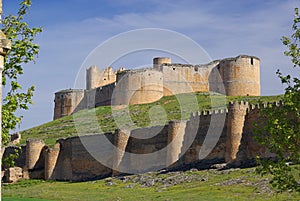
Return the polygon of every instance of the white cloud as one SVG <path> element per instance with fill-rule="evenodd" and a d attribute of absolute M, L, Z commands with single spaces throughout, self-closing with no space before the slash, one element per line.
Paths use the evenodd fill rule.
<path fill-rule="evenodd" d="M 194 1 L 184 2 L 162 1 L 154 0 L 146 3 L 153 5 L 153 9 L 149 9 L 114 15 L 110 18 L 98 16 L 80 21 L 66 24 L 62 22 L 45 28 L 43 35 L 39 39 L 41 46 L 41 54 L 36 66 L 27 70 L 27 74 L 23 81 L 30 80 L 36 80 L 37 90 L 35 98 L 36 103 L 24 119 L 23 129 L 52 119 L 54 91 L 72 87 L 76 74 L 85 58 L 92 49 L 108 38 L 125 31 L 140 28 L 162 28 L 177 31 L 190 37 L 201 45 L 215 59 L 235 56 L 239 54 L 248 54 L 255 55 L 261 58 L 262 94 L 275 94 L 282 93 L 283 89 L 275 74 L 277 68 L 289 65 L 289 61 L 282 53 L 284 49 L 280 41 L 280 36 L 289 34 L 293 15 L 293 8 L 298 5 L 295 1 L 269 1 L 264 3 L 257 1 L 256 6 L 248 7 L 240 7 L 244 2 L 236 3 L 220 1 Z M 139 0 L 123 1 L 119 6 L 134 6 Z M 149 62 L 149 58 L 145 58 L 145 63 Z M 292 71 L 283 70 L 288 73 Z"/>

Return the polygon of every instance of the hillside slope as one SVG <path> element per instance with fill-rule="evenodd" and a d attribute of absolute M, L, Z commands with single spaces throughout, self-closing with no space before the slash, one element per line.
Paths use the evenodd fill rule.
<path fill-rule="evenodd" d="M 64 117 L 44 124 L 21 132 L 22 136 L 22 140 L 21 143 L 24 144 L 28 138 L 34 138 L 43 139 L 48 145 L 52 145 L 58 140 L 56 139 L 79 135 L 77 129 L 82 130 L 87 134 L 101 133 L 106 132 L 112 132 L 119 127 L 120 122 L 125 125 L 127 125 L 132 129 L 140 127 L 144 127 L 164 124 L 171 120 L 189 119 L 191 113 L 194 112 L 211 109 L 211 100 L 213 100 L 215 109 L 220 108 L 224 108 L 224 104 L 227 104 L 231 101 L 248 101 L 249 103 L 256 104 L 262 102 L 272 102 L 281 100 L 282 95 L 274 96 L 250 97 L 226 97 L 216 94 L 211 96 L 206 93 L 190 93 L 188 94 L 182 94 L 175 96 L 167 96 L 156 102 L 148 104 L 135 105 L 131 105 L 128 107 L 119 107 L 103 106 L 92 109 L 79 111 L 73 115 Z M 196 97 L 197 107 L 191 103 Z M 128 111 L 131 121 L 125 118 Z"/>

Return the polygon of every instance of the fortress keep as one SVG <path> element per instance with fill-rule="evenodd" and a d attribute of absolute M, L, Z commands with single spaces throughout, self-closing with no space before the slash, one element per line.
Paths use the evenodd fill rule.
<path fill-rule="evenodd" d="M 77 111 L 88 108 L 93 108 L 98 106 L 111 105 L 134 104 L 150 103 L 158 100 L 165 96 L 194 92 L 207 92 L 211 91 L 223 94 L 229 96 L 260 96 L 260 59 L 254 56 L 240 55 L 234 58 L 229 58 L 213 61 L 207 64 L 201 64 L 197 65 L 172 63 L 170 58 L 159 57 L 153 59 L 153 66 L 148 68 L 143 69 L 125 70 L 123 67 L 116 71 L 109 67 L 100 72 L 97 66 L 93 66 L 87 69 L 86 74 L 86 89 L 71 89 L 59 91 L 55 93 L 54 119 L 69 115 Z"/>

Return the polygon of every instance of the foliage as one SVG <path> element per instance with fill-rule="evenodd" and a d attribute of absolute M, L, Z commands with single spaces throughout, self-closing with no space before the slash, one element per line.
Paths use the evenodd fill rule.
<path fill-rule="evenodd" d="M 16 150 L 15 148 L 15 153 L 10 153 L 7 157 L 3 158 L 2 159 L 2 163 L 6 165 L 4 166 L 13 167 L 15 164 L 15 160 L 18 159 L 19 155 L 19 153 L 21 150 L 19 146 Z"/>
<path fill-rule="evenodd" d="M 19 109 L 27 110 L 29 104 L 32 104 L 32 99 L 34 88 L 34 86 L 29 87 L 27 90 L 23 91 L 22 87 L 18 81 L 19 76 L 23 74 L 23 69 L 24 65 L 34 60 L 39 51 L 39 46 L 33 42 L 36 35 L 43 30 L 40 28 L 31 28 L 24 20 L 25 15 L 27 14 L 30 8 L 31 4 L 31 0 L 23 0 L 20 4 L 20 8 L 16 16 L 11 14 L 5 17 L 2 21 L 2 31 L 10 41 L 11 39 L 12 45 L 11 49 L 5 58 L 4 64 L 4 68 L 2 78 L 2 86 L 6 87 L 7 94 L 5 94 L 3 99 L 2 118 L 2 144 L 6 145 L 9 140 L 9 131 L 15 129 L 17 125 L 21 123 L 22 116 L 17 116 L 15 112 Z"/>
<path fill-rule="evenodd" d="M 283 99 L 284 103 L 282 107 L 273 107 L 272 105 L 268 105 L 261 113 L 263 118 L 264 130 L 259 132 L 258 131 L 257 140 L 264 145 L 273 153 L 277 153 L 277 161 L 272 161 L 271 159 L 259 160 L 262 166 L 258 168 L 258 172 L 262 174 L 270 173 L 273 177 L 270 183 L 280 191 L 296 191 L 300 192 L 300 185 L 297 181 L 299 178 L 299 168 L 297 172 L 298 176 L 292 173 L 292 168 L 288 165 L 291 163 L 299 163 L 300 159 L 300 92 L 299 94 L 300 86 L 300 81 L 298 77 L 294 77 L 290 75 L 285 75 L 278 69 L 277 74 L 281 80 L 282 84 L 286 85 L 285 92 Z M 290 37 L 282 36 L 282 43 L 289 49 L 283 53 L 290 58 L 296 71 L 299 70 L 300 66 L 300 26 L 299 28 L 300 18 L 298 9 L 296 7 L 294 21 L 292 28 L 294 33 Z"/>

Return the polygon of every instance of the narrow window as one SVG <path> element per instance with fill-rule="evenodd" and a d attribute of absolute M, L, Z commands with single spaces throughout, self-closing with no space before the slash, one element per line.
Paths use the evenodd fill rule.
<path fill-rule="evenodd" d="M 106 78 L 103 79 L 106 80 Z"/>
<path fill-rule="evenodd" d="M 250 61 L 251 65 L 253 65 L 253 59 L 252 57 Z"/>

